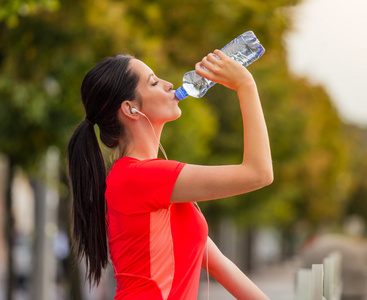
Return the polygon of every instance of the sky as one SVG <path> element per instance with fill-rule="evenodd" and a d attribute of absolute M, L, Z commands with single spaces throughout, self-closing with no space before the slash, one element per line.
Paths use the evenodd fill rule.
<path fill-rule="evenodd" d="M 303 0 L 301 4 L 291 9 L 294 29 L 285 36 L 289 69 L 294 75 L 308 79 L 311 84 L 321 84 L 329 95 L 343 121 L 367 127 L 367 0 Z"/>

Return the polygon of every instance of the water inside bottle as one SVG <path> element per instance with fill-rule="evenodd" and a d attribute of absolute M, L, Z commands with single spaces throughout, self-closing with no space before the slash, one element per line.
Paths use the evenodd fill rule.
<path fill-rule="evenodd" d="M 211 81 L 204 78 L 200 76 L 194 71 L 190 71 L 185 74 L 183 78 L 183 86 L 187 93 L 192 96 L 195 97 L 199 98 L 203 96 L 206 92 L 206 91 L 215 83 Z"/>
<path fill-rule="evenodd" d="M 223 51 L 226 55 L 238 62 L 240 62 L 243 66 L 247 66 L 260 57 L 264 52 L 263 48 L 260 44 L 256 45 L 256 44 L 251 47 L 250 46 L 237 43 L 232 43 L 227 46 Z"/>

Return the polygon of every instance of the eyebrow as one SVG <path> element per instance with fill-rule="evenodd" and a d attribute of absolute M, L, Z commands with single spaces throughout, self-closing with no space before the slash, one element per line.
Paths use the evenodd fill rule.
<path fill-rule="evenodd" d="M 150 79 L 150 78 L 154 76 L 154 73 L 151 73 L 148 77 L 147 83 L 149 83 Z"/>

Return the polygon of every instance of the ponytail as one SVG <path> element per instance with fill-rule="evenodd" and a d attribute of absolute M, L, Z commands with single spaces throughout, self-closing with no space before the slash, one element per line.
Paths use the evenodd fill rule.
<path fill-rule="evenodd" d="M 125 130 L 118 117 L 118 112 L 124 100 L 140 99 L 136 89 L 139 79 L 138 75 L 128 67 L 132 56 L 119 54 L 104 59 L 89 71 L 84 78 L 81 89 L 81 96 L 87 117 L 76 129 L 71 138 L 68 147 L 69 179 L 73 195 L 72 214 L 72 230 L 73 246 L 76 252 L 78 262 L 84 257 L 87 265 L 87 278 L 90 284 L 94 283 L 98 285 L 101 278 L 102 270 L 106 267 L 108 260 L 106 225 L 106 204 L 104 195 L 106 188 L 106 168 L 102 153 L 94 129 L 94 124 L 98 124 L 101 142 L 109 148 L 116 148 L 125 134 Z"/>
<path fill-rule="evenodd" d="M 87 268 L 87 274 L 86 276 L 91 286 L 93 282 L 98 285 L 101 277 L 102 271 L 106 266 L 108 262 L 108 255 L 105 220 L 106 208 L 104 193 L 106 188 L 105 184 L 106 170 L 105 164 L 92 123 L 88 123 L 87 119 L 80 124 L 75 131 L 70 140 L 68 148 L 69 178 L 71 185 L 73 197 L 72 212 L 72 229 L 73 245 L 79 262 L 84 256 Z"/>

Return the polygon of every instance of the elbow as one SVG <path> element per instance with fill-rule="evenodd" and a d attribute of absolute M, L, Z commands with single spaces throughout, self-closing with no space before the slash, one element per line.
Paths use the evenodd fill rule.
<path fill-rule="evenodd" d="M 274 179 L 274 175 L 273 170 L 271 167 L 262 170 L 258 172 L 258 181 L 260 188 L 263 187 L 267 186 L 271 184 L 273 184 L 272 183 Z"/>
<path fill-rule="evenodd" d="M 264 165 L 260 166 L 258 165 L 252 166 L 246 165 L 248 173 L 247 171 L 247 176 L 245 176 L 245 181 L 242 183 L 246 183 L 242 186 L 246 189 L 241 192 L 244 193 L 260 189 L 273 183 L 274 177 L 272 165 Z"/>
<path fill-rule="evenodd" d="M 268 176 L 264 182 L 264 186 L 267 186 L 272 184 L 274 180 L 274 177 L 272 172 L 271 175 L 269 177 Z"/>
<path fill-rule="evenodd" d="M 272 167 L 264 176 L 264 186 L 267 186 L 273 183 L 274 179 L 274 175 Z"/>

